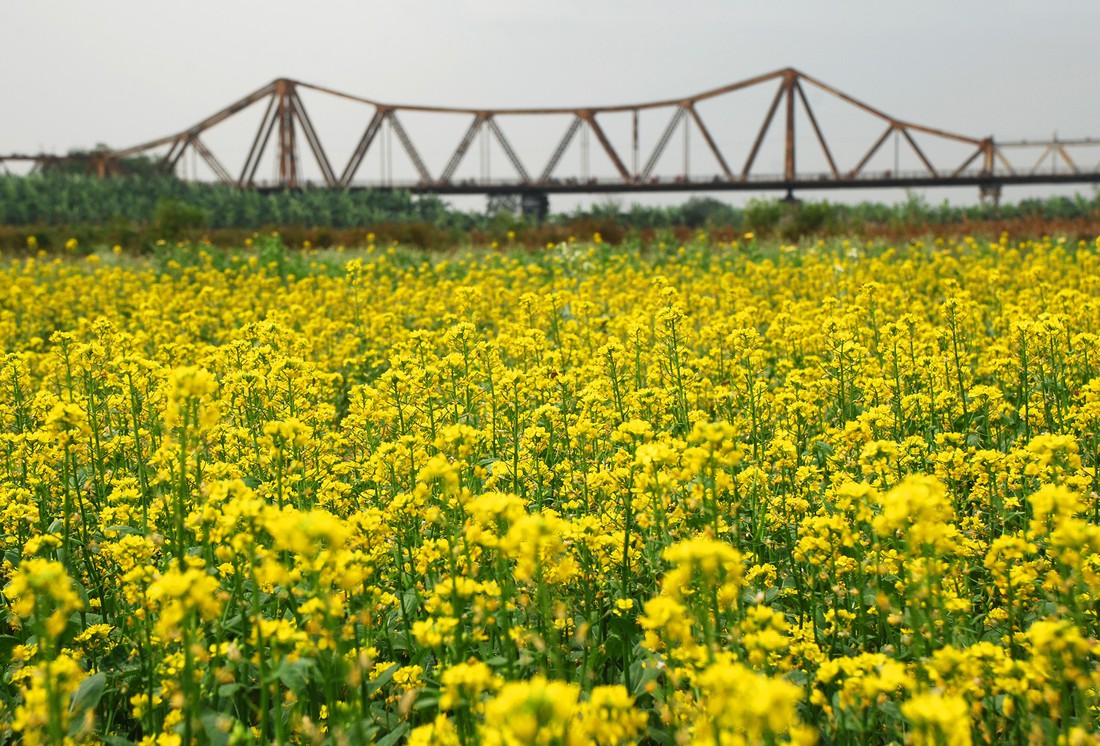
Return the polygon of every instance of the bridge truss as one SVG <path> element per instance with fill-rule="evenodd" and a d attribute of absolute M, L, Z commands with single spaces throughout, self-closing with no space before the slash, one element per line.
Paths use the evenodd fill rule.
<path fill-rule="evenodd" d="M 998 142 L 992 137 L 974 137 L 901 120 L 791 67 L 683 98 L 617 106 L 490 109 L 389 104 L 290 79 L 277 79 L 182 131 L 139 145 L 82 156 L 91 173 L 114 173 L 126 157 L 151 156 L 161 171 L 187 177 L 188 156 L 191 162 L 190 176 L 243 188 L 282 189 L 311 185 L 337 189 L 378 188 L 449 194 L 526 194 L 541 198 L 554 193 L 739 190 L 779 190 L 976 185 L 992 196 L 1005 184 L 1100 183 L 1100 139 Z M 335 162 L 328 139 L 322 137 L 305 102 L 318 107 L 336 101 L 356 107 L 337 118 L 344 128 L 357 120 L 362 128 L 353 144 L 345 143 L 346 160 Z M 253 129 L 210 145 L 217 134 L 251 110 Z M 0 164 L 22 160 L 41 166 L 70 158 L 40 154 L 0 156 Z M 239 167 L 231 168 L 215 152 L 246 154 Z M 377 175 L 367 176 L 368 157 L 380 164 Z M 511 133 L 527 128 L 521 145 Z M 443 119 L 452 124 L 450 130 L 434 125 Z M 820 110 L 833 119 L 827 127 Z"/>

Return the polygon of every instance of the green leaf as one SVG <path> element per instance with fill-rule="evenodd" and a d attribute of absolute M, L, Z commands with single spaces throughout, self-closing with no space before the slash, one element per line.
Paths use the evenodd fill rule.
<path fill-rule="evenodd" d="M 643 658 L 639 658 L 632 663 L 631 668 L 631 680 L 634 682 L 633 687 L 635 696 L 641 696 L 646 692 L 648 684 L 657 680 L 661 674 L 661 670 L 658 666 L 656 660 L 647 660 Z"/>
<path fill-rule="evenodd" d="M 225 746 L 228 744 L 232 723 L 232 719 L 225 715 L 218 713 L 210 712 L 201 716 L 201 723 L 208 742 L 213 746 Z"/>
<path fill-rule="evenodd" d="M 97 673 L 82 681 L 76 692 L 72 696 L 69 710 L 78 716 L 90 709 L 94 709 L 102 698 L 105 691 L 106 677 L 104 673 Z"/>
<path fill-rule="evenodd" d="M 345 734 L 351 743 L 368 743 L 372 741 L 373 737 L 379 729 L 373 721 L 369 719 L 365 719 L 354 723 L 352 725 Z"/>
<path fill-rule="evenodd" d="M 219 697 L 227 698 L 231 697 L 242 688 L 242 683 L 234 682 L 219 686 L 217 692 Z"/>
<path fill-rule="evenodd" d="M 22 644 L 18 638 L 8 635 L 0 635 L 0 658 L 10 660 L 12 652 L 16 646 Z"/>
<path fill-rule="evenodd" d="M 439 700 L 438 694 L 422 689 L 413 704 L 412 709 L 419 711 L 433 709 L 437 708 Z"/>
<path fill-rule="evenodd" d="M 97 673 L 84 680 L 73 695 L 70 702 L 70 711 L 73 715 L 67 734 L 68 737 L 75 737 L 83 730 L 86 724 L 87 713 L 94 710 L 102 698 L 105 690 L 106 676 L 102 673 Z"/>
<path fill-rule="evenodd" d="M 613 660 L 617 660 L 622 658 L 625 648 L 624 642 L 620 634 L 616 632 L 610 632 L 605 640 L 604 648 L 606 652 L 607 657 Z"/>
<path fill-rule="evenodd" d="M 411 729 L 409 723 L 403 723 L 399 726 L 376 742 L 376 746 L 393 746 L 398 743 L 401 738 Z"/>
<path fill-rule="evenodd" d="M 283 661 L 275 671 L 275 675 L 288 689 L 296 694 L 302 693 L 308 684 L 309 676 L 309 670 L 313 664 L 313 659 L 304 658 L 291 662 Z"/>

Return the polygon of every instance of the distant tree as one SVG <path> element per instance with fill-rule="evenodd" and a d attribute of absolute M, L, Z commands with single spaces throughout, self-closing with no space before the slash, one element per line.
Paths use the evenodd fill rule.
<path fill-rule="evenodd" d="M 689 227 L 696 228 L 707 226 L 736 226 L 740 224 L 740 217 L 737 211 L 730 205 L 717 199 L 708 197 L 692 197 L 680 207 L 683 223 Z"/>
<path fill-rule="evenodd" d="M 111 152 L 111 148 L 101 142 L 91 149 L 73 149 L 68 152 L 65 160 L 49 161 L 40 165 L 37 171 L 47 174 L 60 174 L 71 175 L 96 173 L 98 162 Z M 134 155 L 118 159 L 110 159 L 105 162 L 105 167 L 108 174 L 113 175 L 134 176 L 176 178 L 174 174 L 163 174 L 158 167 L 158 161 L 145 155 Z"/>
<path fill-rule="evenodd" d="M 207 212 L 200 207 L 174 199 L 162 198 L 157 203 L 153 225 L 161 238 L 173 240 L 183 237 L 187 232 L 204 227 L 207 221 Z"/>

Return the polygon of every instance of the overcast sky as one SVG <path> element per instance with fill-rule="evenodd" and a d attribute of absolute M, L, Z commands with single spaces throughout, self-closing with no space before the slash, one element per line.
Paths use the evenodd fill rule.
<path fill-rule="evenodd" d="M 0 101 L 0 152 L 61 151 L 102 142 L 121 147 L 176 132 L 276 77 L 291 77 L 389 102 L 488 107 L 630 103 L 685 95 L 791 65 L 905 120 L 977 136 L 993 134 L 999 139 L 1100 136 L 1100 3 L 1093 0 L 922 0 L 918 1 L 788 0 L 745 2 L 714 0 L 391 0 L 265 1 L 0 0 Z M 354 141 L 366 121 L 321 125 Z M 234 172 L 247 144 L 221 154 Z"/>

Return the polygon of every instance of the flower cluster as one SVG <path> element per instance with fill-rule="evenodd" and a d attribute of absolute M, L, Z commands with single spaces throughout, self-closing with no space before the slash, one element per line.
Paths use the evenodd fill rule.
<path fill-rule="evenodd" d="M 349 256 L 311 249 L 295 276 L 250 254 L 216 256 L 192 246 L 193 263 L 156 267 L 138 260 L 12 260 L 0 268 L 0 743 L 437 743 L 465 744 L 1091 743 L 1100 721 L 1100 246 L 1056 240 L 785 247 L 715 245 L 703 236 L 680 248 L 582 243 L 536 255 L 481 253 L 416 262 L 395 247 Z"/>

